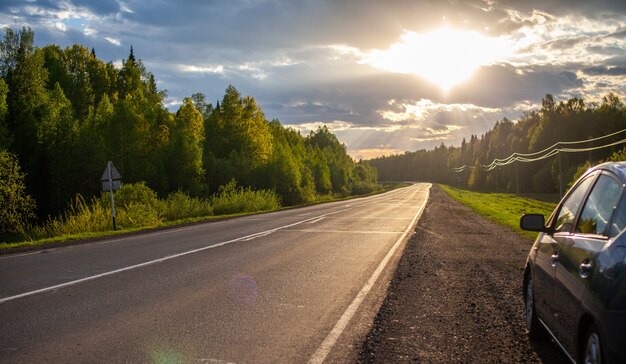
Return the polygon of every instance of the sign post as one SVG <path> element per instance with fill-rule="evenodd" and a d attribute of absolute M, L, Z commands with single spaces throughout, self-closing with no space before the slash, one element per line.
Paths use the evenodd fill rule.
<path fill-rule="evenodd" d="M 105 192 L 109 192 L 111 201 L 113 229 L 116 230 L 116 215 L 114 201 L 114 195 L 113 191 L 121 188 L 121 176 L 114 166 L 112 162 L 108 160 L 107 166 L 101 178 L 102 184 L 102 190 Z"/>

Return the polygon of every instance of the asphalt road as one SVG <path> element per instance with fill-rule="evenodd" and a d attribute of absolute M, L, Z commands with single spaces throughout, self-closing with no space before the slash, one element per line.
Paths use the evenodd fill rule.
<path fill-rule="evenodd" d="M 358 336 L 366 333 L 384 295 L 385 286 L 428 197 L 429 184 L 419 184 L 376 196 L 196 225 L 24 254 L 0 256 L 0 362 L 178 362 L 217 363 L 334 361 L 349 358 Z"/>

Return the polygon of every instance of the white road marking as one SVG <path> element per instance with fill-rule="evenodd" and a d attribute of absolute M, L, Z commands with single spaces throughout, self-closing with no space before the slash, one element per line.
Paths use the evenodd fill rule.
<path fill-rule="evenodd" d="M 383 220 L 412 220 L 411 216 L 406 218 L 402 217 L 359 217 L 361 216 L 354 217 L 352 216 L 348 217 L 344 217 L 340 216 L 338 217 L 331 217 L 327 219 L 339 220 L 343 219 L 354 220 L 378 220 L 376 221 Z"/>
<path fill-rule="evenodd" d="M 323 362 L 357 310 L 367 294 L 371 289 L 389 261 L 402 242 L 413 228 L 422 212 L 428 200 L 431 185 L 427 183 L 428 189 L 424 201 L 414 216 L 412 221 L 402 235 L 392 247 L 369 279 L 340 318 L 328 335 L 310 359 L 308 364 L 321 364 Z"/>
<path fill-rule="evenodd" d="M 270 234 L 276 231 L 302 224 L 318 218 L 343 212 L 350 210 L 350 208 L 335 211 L 272 229 L 241 237 L 188 251 L 141 263 L 79 279 L 52 286 L 47 287 L 0 299 L 0 304 L 41 293 L 49 292 L 74 285 L 123 272 L 158 263 L 188 255 L 223 246 L 236 242 L 251 240 L 258 237 Z M 152 236 L 158 234 L 147 234 L 146 237 Z M 188 229 L 179 229 L 183 231 Z"/>
<path fill-rule="evenodd" d="M 1 260 L 18 257 L 22 257 L 31 255 L 47 253 L 53 251 L 57 249 L 55 248 L 49 248 L 51 249 L 46 249 L 38 251 L 31 252 L 25 253 L 11 254 L 4 256 L 0 256 L 0 260 Z"/>
<path fill-rule="evenodd" d="M 364 231 L 346 230 L 333 230 L 311 229 L 289 229 L 286 231 L 293 232 L 319 233 L 334 233 L 357 234 L 393 234 L 395 235 L 404 233 L 402 231 L 368 231 L 362 230 Z"/>
<path fill-rule="evenodd" d="M 318 222 L 324 219 L 324 217 L 321 217 L 312 221 L 308 222 L 308 224 L 313 224 Z"/>
<path fill-rule="evenodd" d="M 281 228 L 276 228 L 278 229 L 274 229 L 258 233 L 247 236 L 249 237 L 243 238 L 242 237 L 241 241 L 249 241 L 255 239 L 259 237 L 263 237 L 271 234 Z"/>

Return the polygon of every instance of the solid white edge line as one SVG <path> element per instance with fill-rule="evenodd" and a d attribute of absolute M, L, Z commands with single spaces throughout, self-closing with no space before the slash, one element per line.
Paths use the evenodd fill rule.
<path fill-rule="evenodd" d="M 348 208 L 331 212 L 318 216 L 275 228 L 245 236 L 222 242 L 196 249 L 168 256 L 145 262 L 87 277 L 44 288 L 27 292 L 20 294 L 3 298 L 0 299 L 0 304 L 41 293 L 57 290 L 63 288 L 85 282 L 127 271 L 154 264 L 206 250 L 219 247 L 236 242 L 243 241 L 248 241 L 258 237 L 266 236 L 276 231 L 299 225 L 318 218 L 347 211 L 352 208 Z"/>
<path fill-rule="evenodd" d="M 369 279 L 348 307 L 325 339 L 310 359 L 308 364 L 319 364 L 323 363 L 325 359 L 332 349 L 336 342 L 347 326 L 349 322 L 358 309 L 360 305 L 375 283 L 395 252 L 416 224 L 424 209 L 429 198 L 431 184 L 426 184 L 427 188 L 426 197 L 423 203 L 414 216 L 413 219 L 403 234 L 392 247 Z"/>

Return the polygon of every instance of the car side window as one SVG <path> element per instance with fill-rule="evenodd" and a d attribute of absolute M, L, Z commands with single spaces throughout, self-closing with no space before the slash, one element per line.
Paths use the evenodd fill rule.
<path fill-rule="evenodd" d="M 592 175 L 583 180 L 569 195 L 562 205 L 556 220 L 555 229 L 555 233 L 562 232 L 569 232 L 573 226 L 575 216 L 590 185 L 594 179 L 594 175 Z"/>
<path fill-rule="evenodd" d="M 577 233 L 601 235 L 606 235 L 607 226 L 612 214 L 616 207 L 622 188 L 620 184 L 612 178 L 607 175 L 600 175 L 586 201 L 575 230 Z"/>
<path fill-rule="evenodd" d="M 620 203 L 616 209 L 612 220 L 610 226 L 608 233 L 609 238 L 615 237 L 621 233 L 626 227 L 626 198 L 623 197 Z"/>

